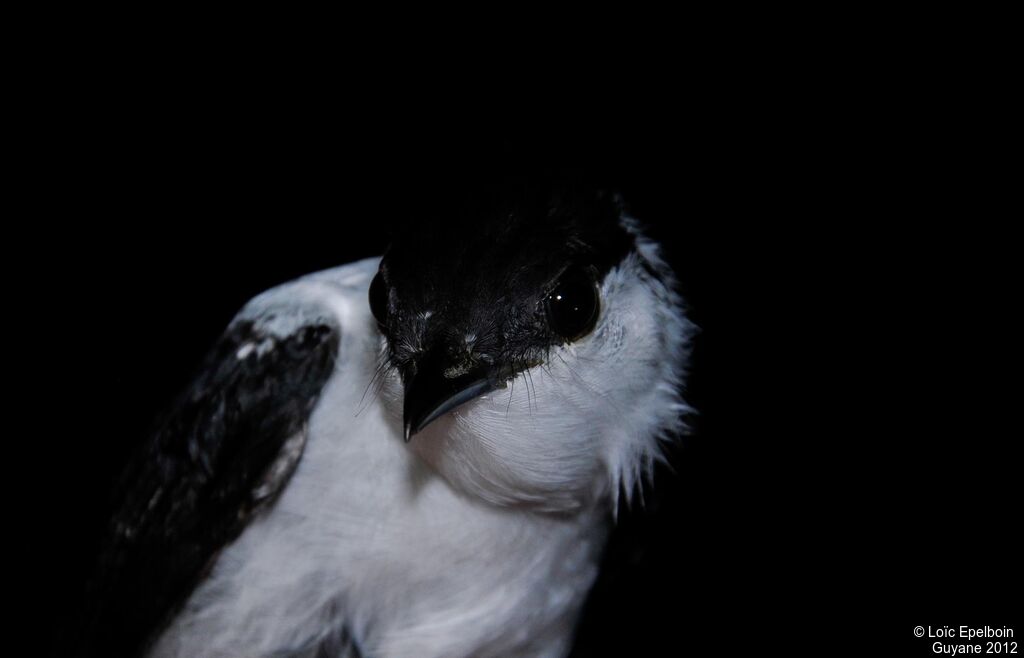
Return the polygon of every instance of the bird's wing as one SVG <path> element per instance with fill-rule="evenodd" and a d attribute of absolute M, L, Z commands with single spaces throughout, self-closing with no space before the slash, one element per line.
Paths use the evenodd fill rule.
<path fill-rule="evenodd" d="M 300 459 L 305 442 L 307 420 L 333 370 L 339 349 L 341 326 L 331 313 L 289 316 L 284 323 L 271 310 L 256 318 L 241 316 L 233 322 L 206 359 L 199 375 L 165 418 L 126 472 L 91 596 L 91 618 L 80 644 L 88 655 L 137 655 L 184 601 L 225 544 L 238 536 L 248 521 L 282 489 Z"/>

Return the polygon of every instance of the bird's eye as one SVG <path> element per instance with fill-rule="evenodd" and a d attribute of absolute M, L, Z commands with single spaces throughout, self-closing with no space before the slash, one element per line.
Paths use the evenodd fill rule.
<path fill-rule="evenodd" d="M 564 273 L 546 299 L 546 310 L 550 327 L 556 334 L 569 341 L 573 341 L 584 336 L 592 330 L 596 323 L 599 309 L 599 294 L 596 282 L 590 270 L 574 267 Z"/>
<path fill-rule="evenodd" d="M 387 316 L 387 289 L 380 272 L 378 272 L 372 281 L 370 286 L 368 295 L 370 308 L 373 315 L 380 324 L 384 324 Z"/>

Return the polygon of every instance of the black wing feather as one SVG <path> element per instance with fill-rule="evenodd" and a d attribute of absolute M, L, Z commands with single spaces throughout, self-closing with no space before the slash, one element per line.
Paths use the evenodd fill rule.
<path fill-rule="evenodd" d="M 138 656 L 192 591 L 222 547 L 238 535 L 255 512 L 278 492 L 292 469 L 282 469 L 280 460 L 289 459 L 287 442 L 304 435 L 306 421 L 332 371 L 338 350 L 340 329 L 327 319 L 304 325 L 286 338 L 271 336 L 249 321 L 233 323 L 206 360 L 200 374 L 127 469 L 118 498 L 119 502 L 91 589 L 89 618 L 75 640 L 78 655 Z M 246 345 L 259 345 L 264 349 L 249 348 L 243 359 L 237 356 Z"/>

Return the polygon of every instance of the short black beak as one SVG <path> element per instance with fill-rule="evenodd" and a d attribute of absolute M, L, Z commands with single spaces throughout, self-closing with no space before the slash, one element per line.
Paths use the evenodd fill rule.
<path fill-rule="evenodd" d="M 451 377 L 445 376 L 446 371 L 451 375 L 452 365 L 451 360 L 442 358 L 432 353 L 418 359 L 415 374 L 406 378 L 404 404 L 404 438 L 407 443 L 414 434 L 419 432 L 435 419 L 480 395 L 496 388 L 484 367 L 474 367 Z"/>

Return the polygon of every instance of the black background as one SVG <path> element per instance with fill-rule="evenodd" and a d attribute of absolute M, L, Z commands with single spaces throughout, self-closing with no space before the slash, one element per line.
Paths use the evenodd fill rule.
<path fill-rule="evenodd" d="M 184 386 L 205 351 L 244 301 L 261 290 L 304 273 L 383 252 L 390 218 L 415 215 L 422 204 L 453 203 L 500 179 L 525 175 L 564 177 L 619 191 L 665 249 L 699 328 L 686 398 L 699 412 L 646 496 L 647 506 L 623 516 L 580 629 L 576 656 L 696 654 L 786 645 L 788 653 L 822 655 L 853 647 L 927 654 L 915 625 L 1014 624 L 1020 616 L 1009 595 L 1020 590 L 1019 549 L 1009 539 L 1019 520 L 1018 441 L 994 413 L 1010 404 L 1009 390 L 983 386 L 998 356 L 967 331 L 999 332 L 985 313 L 995 292 L 983 283 L 1003 278 L 1012 261 L 999 237 L 976 239 L 971 218 L 988 213 L 980 180 L 960 168 L 971 147 L 949 125 L 928 82 L 878 78 L 852 92 L 817 73 L 787 77 L 749 61 L 676 77 L 605 77 L 554 85 L 575 103 L 512 78 L 487 94 L 426 85 L 367 88 L 343 76 L 326 82 L 278 73 L 271 79 L 224 70 L 193 77 L 141 68 L 90 77 L 71 64 L 32 122 L 22 168 L 27 204 L 18 211 L 22 232 L 6 247 L 11 257 L 27 256 L 10 297 L 29 335 L 10 348 L 33 364 L 23 386 L 28 401 L 12 413 L 28 422 L 17 438 L 30 446 L 18 506 L 30 510 L 24 530 L 13 534 L 34 587 L 23 609 L 45 626 L 71 609 L 103 522 L 108 486 L 159 410 Z"/>

